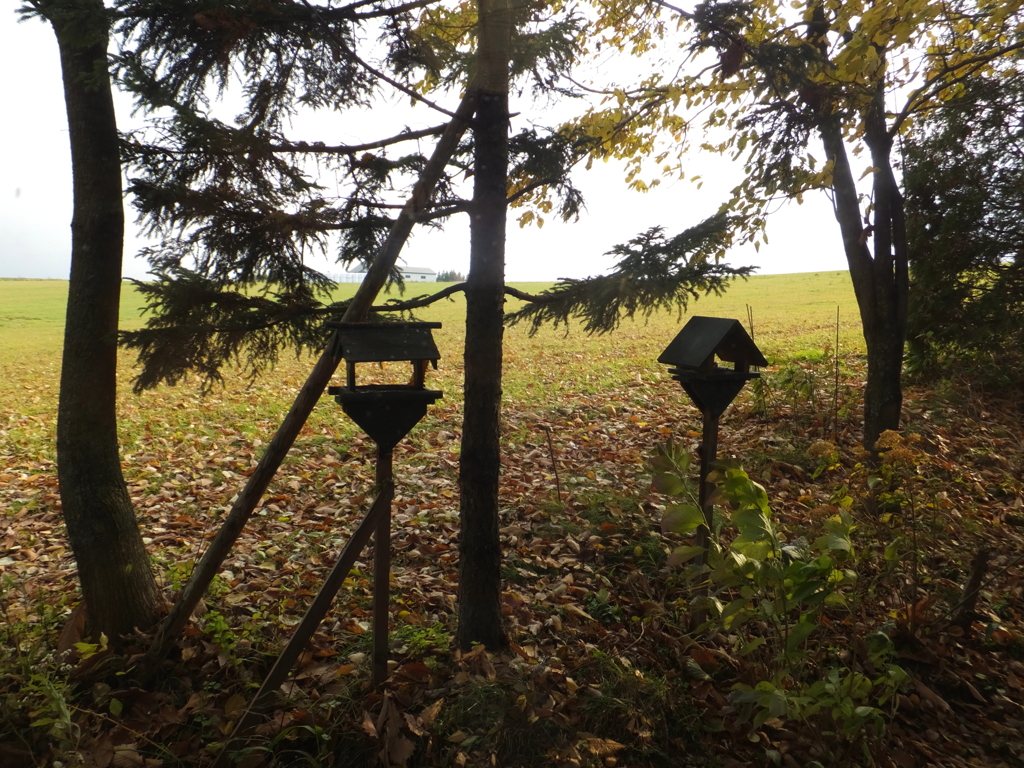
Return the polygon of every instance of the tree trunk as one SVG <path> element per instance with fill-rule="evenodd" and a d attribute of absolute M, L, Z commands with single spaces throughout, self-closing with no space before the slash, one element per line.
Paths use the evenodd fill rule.
<path fill-rule="evenodd" d="M 884 84 L 880 82 L 866 120 L 865 140 L 869 147 L 874 168 L 873 183 L 875 204 L 874 217 L 874 279 L 876 287 L 876 322 L 872 330 L 873 344 L 869 343 L 868 378 L 865 394 L 864 445 L 871 451 L 883 430 L 899 430 L 902 404 L 901 376 L 907 329 L 907 310 L 909 294 L 908 248 L 906 239 L 904 201 L 892 170 L 891 157 L 892 139 L 888 131 L 885 118 Z"/>
<path fill-rule="evenodd" d="M 906 337 L 906 312 L 909 288 L 906 237 L 903 216 L 903 202 L 891 168 L 891 140 L 885 128 L 884 112 L 875 105 L 867 119 L 866 136 L 876 171 L 874 175 L 875 203 L 873 231 L 863 225 L 856 186 L 843 142 L 839 122 L 835 118 L 821 126 L 820 131 L 828 159 L 833 161 L 833 188 L 835 214 L 840 226 L 845 251 L 861 317 L 868 358 L 868 373 L 864 399 L 864 448 L 873 451 L 880 432 L 899 429 L 902 400 L 901 376 L 904 344 Z M 874 256 L 867 244 L 867 237 L 873 232 Z"/>
<path fill-rule="evenodd" d="M 479 99 L 474 130 L 474 192 L 471 210 L 471 251 L 466 293 L 467 319 L 464 354 L 465 374 L 463 431 L 460 464 L 460 568 L 458 646 L 468 651 L 475 642 L 496 650 L 508 643 L 501 625 L 500 598 L 500 570 L 501 556 L 498 529 L 498 491 L 500 467 L 500 416 L 504 298 L 504 271 L 508 152 L 508 71 L 511 20 L 507 0 L 479 0 L 479 30 L 478 67 Z"/>
<path fill-rule="evenodd" d="M 102 0 L 80 0 L 69 7 L 66 3 L 49 17 L 58 39 L 70 136 L 73 176 L 72 257 L 60 386 L 57 432 L 57 464 L 63 512 L 89 617 L 89 632 L 102 632 L 112 637 L 154 624 L 157 618 L 157 590 L 121 469 L 116 423 L 117 339 L 124 221 L 118 136 L 107 67 L 108 20 Z"/>

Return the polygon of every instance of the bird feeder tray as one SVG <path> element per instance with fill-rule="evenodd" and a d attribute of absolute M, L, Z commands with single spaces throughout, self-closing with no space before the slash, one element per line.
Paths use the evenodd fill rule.
<path fill-rule="evenodd" d="M 346 385 L 329 387 L 328 392 L 351 418 L 375 441 L 381 451 L 390 452 L 426 414 L 427 406 L 444 396 L 442 392 L 424 388 L 424 375 L 427 363 L 436 368 L 440 355 L 430 330 L 442 327 L 438 322 L 405 322 L 401 323 L 329 323 L 328 327 L 337 329 L 342 356 L 346 362 Z M 413 368 L 409 384 L 357 384 L 356 363 L 390 362 L 408 360 Z"/>

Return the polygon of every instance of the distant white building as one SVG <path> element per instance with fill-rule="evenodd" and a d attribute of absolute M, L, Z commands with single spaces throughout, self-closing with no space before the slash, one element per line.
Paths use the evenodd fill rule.
<path fill-rule="evenodd" d="M 337 283 L 361 283 L 365 276 L 365 271 L 361 272 L 352 272 L 336 273 L 328 272 L 324 273 L 327 277 Z"/>
<path fill-rule="evenodd" d="M 437 272 L 429 268 L 409 266 L 403 266 L 399 268 L 403 281 L 419 282 L 423 281 L 436 282 Z M 364 278 L 366 273 L 366 269 L 361 269 L 339 274 L 335 273 L 327 273 L 327 276 L 336 282 L 341 283 L 346 283 L 361 282 Z"/>
<path fill-rule="evenodd" d="M 433 270 L 429 268 L 419 267 L 413 267 L 401 267 L 400 269 L 403 280 L 414 281 L 436 281 L 437 273 Z"/>

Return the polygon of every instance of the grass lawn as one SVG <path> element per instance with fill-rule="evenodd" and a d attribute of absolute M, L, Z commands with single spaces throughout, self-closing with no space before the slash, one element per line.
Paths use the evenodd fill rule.
<path fill-rule="evenodd" d="M 661 313 L 650 318 L 627 321 L 612 335 L 590 337 L 580 332 L 546 329 L 531 338 L 523 326 L 506 329 L 505 399 L 525 405 L 541 404 L 557 395 L 558 387 L 571 380 L 595 392 L 631 379 L 659 380 L 665 369 L 655 360 L 685 321 L 671 313 Z M 793 358 L 817 359 L 834 346 L 836 309 L 840 308 L 840 343 L 844 353 L 859 353 L 864 349 L 859 320 L 848 274 L 843 272 L 758 276 L 735 283 L 723 297 L 707 296 L 690 305 L 689 313 L 740 319 L 747 327 L 748 305 L 753 316 L 755 340 L 772 363 Z M 26 415 L 48 420 L 55 410 L 67 285 L 66 281 L 0 280 L 0 416 Z M 278 368 L 250 387 L 236 380 L 202 401 L 202 410 L 213 423 L 251 419 L 254 404 L 266 402 L 269 419 L 288 406 L 289 396 L 304 379 L 313 362 L 284 353 Z M 465 302 L 460 294 L 417 313 L 418 319 L 442 321 L 445 327 L 435 334 L 443 357 L 433 383 L 457 401 L 462 377 L 461 352 Z M 130 413 L 149 397 L 171 406 L 195 398 L 194 388 L 186 386 L 137 397 L 128 392 L 133 369 L 128 354 L 121 355 L 122 406 Z M 140 297 L 126 281 L 121 302 L 121 327 L 138 328 L 144 321 Z M 542 292 L 549 284 L 523 283 L 514 286 L 528 292 Z M 357 286 L 343 283 L 335 295 L 340 298 L 352 295 Z M 441 286 L 411 285 L 406 297 Z M 510 310 L 519 303 L 510 299 Z"/>

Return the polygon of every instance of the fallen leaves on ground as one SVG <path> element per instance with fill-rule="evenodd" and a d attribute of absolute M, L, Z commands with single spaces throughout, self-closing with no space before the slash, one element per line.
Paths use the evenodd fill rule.
<path fill-rule="evenodd" d="M 803 765 L 815 759 L 860 765 L 864 755 L 830 752 L 838 741 L 799 721 L 770 718 L 758 729 L 739 721 L 728 696 L 734 683 L 750 681 L 754 665 L 733 652 L 736 637 L 691 635 L 687 628 L 690 594 L 680 571 L 666 566 L 666 554 L 678 543 L 659 529 L 665 499 L 652 491 L 647 461 L 669 437 L 697 446 L 700 418 L 672 380 L 632 377 L 593 393 L 563 386 L 554 404 L 506 405 L 500 519 L 504 585 L 500 606 L 511 643 L 505 652 L 452 650 L 457 601 L 459 403 L 444 399 L 395 451 L 390 677 L 381 691 L 369 688 L 372 550 L 365 551 L 258 732 L 246 766 L 264 765 L 267 744 L 281 766 L 310 756 L 327 765 L 700 765 L 717 756 L 721 765 Z M 308 425 L 206 597 L 206 614 L 194 618 L 154 691 L 124 685 L 147 637 L 115 655 L 94 647 L 68 619 L 76 600 L 75 569 L 63 527 L 54 464 L 45 455 L 25 453 L 21 437 L 0 461 L 2 607 L 11 646 L 0 687 L 9 716 L 0 727 L 0 763 L 17 768 L 71 755 L 81 766 L 139 768 L 212 762 L 372 499 L 374 445 L 344 424 L 340 409 L 334 427 L 325 418 Z M 859 547 L 879 557 L 865 557 L 860 580 L 865 590 L 853 613 L 831 616 L 816 641 L 821 660 L 846 653 L 856 665 L 858 639 L 879 628 L 892 636 L 911 681 L 892 703 L 888 730 L 872 748 L 880 766 L 1024 765 L 1024 565 L 1021 405 L 971 397 L 953 406 L 923 389 L 907 392 L 907 431 L 921 434 L 915 582 L 881 573 L 885 536 L 910 536 L 906 518 L 871 515 L 855 501 Z M 272 418 L 210 431 L 196 414 L 171 429 L 140 425 L 123 465 L 153 563 L 169 597 L 183 584 L 276 425 Z M 719 456 L 738 458 L 766 486 L 776 520 L 788 536 L 812 538 L 856 479 L 858 413 L 849 407 L 837 427 L 827 404 L 809 405 L 784 393 L 763 401 L 748 390 L 723 418 Z M 990 547 L 989 576 L 967 631 L 951 622 L 974 553 Z M 837 439 L 840 461 L 818 475 L 806 447 L 819 438 Z M 40 418 L 4 413 L 6 431 L 22 435 Z M 67 626 L 76 655 L 61 662 L 51 651 Z M 851 360 L 846 398 L 855 403 L 862 368 Z"/>

